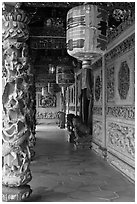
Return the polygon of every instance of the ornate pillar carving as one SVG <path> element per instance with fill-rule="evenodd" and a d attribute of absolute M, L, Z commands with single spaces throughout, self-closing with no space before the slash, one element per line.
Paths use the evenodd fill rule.
<path fill-rule="evenodd" d="M 3 110 L 3 116 L 2 145 L 3 166 L 2 173 L 2 185 L 9 187 L 22 187 L 21 190 L 32 178 L 31 173 L 29 168 L 31 157 L 29 145 L 29 139 L 34 129 L 31 124 L 34 116 L 32 113 L 33 103 L 32 97 L 33 75 L 29 61 L 28 52 L 28 47 L 26 41 L 29 36 L 28 27 L 29 19 L 25 12 L 20 9 L 20 5 L 17 3 L 14 7 L 10 8 L 10 12 L 5 6 L 3 12 L 2 26 L 3 30 L 2 32 L 3 48 L 3 92 L 2 96 Z M 13 195 L 10 190 L 10 199 L 5 196 L 3 200 L 9 201 L 8 200 L 14 201 L 16 197 L 18 201 L 22 199 L 22 197 L 19 198 Z M 24 198 L 30 195 L 30 190 L 27 190 L 27 193 L 23 197 Z M 14 195 L 16 194 L 14 190 Z"/>

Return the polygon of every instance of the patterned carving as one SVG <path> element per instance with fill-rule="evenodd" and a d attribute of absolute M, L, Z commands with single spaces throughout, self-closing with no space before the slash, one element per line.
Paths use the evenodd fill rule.
<path fill-rule="evenodd" d="M 135 47 L 135 34 L 133 34 L 130 36 L 118 45 L 116 47 L 106 54 L 105 55 L 105 62 L 108 63 L 110 61 L 112 61 L 112 59 L 120 56 L 127 51 L 128 51 L 134 47 Z"/>
<path fill-rule="evenodd" d="M 58 112 L 46 112 L 42 113 L 44 112 L 40 113 L 42 112 L 37 112 L 36 117 L 38 119 L 57 119 L 58 117 Z"/>
<path fill-rule="evenodd" d="M 109 146 L 113 147 L 115 150 L 127 155 L 127 154 L 134 158 L 135 154 L 135 129 L 133 127 L 125 126 L 127 125 L 122 125 L 115 123 L 109 123 L 107 133 L 108 131 L 108 136 L 109 142 L 108 140 Z"/>
<path fill-rule="evenodd" d="M 102 107 L 100 107 L 94 106 L 93 109 L 93 114 L 98 115 L 102 115 Z"/>
<path fill-rule="evenodd" d="M 100 121 L 93 121 L 93 140 L 94 140 L 101 144 L 102 142 L 102 122 Z"/>
<path fill-rule="evenodd" d="M 19 62 L 17 56 L 20 50 L 13 47 L 8 47 L 5 51 L 5 67 L 7 71 L 6 82 L 2 98 L 3 106 L 3 155 L 4 159 L 3 174 L 3 184 L 10 186 L 18 186 L 23 185 L 31 180 L 31 174 L 29 168 L 30 152 L 26 142 L 30 135 L 31 131 L 30 125 L 31 119 L 30 113 L 31 109 L 30 108 L 31 102 L 30 93 L 31 91 L 29 87 L 32 79 L 29 76 L 29 71 L 30 69 L 29 64 L 24 64 L 23 60 Z"/>
<path fill-rule="evenodd" d="M 26 200 L 26 198 L 28 198 L 32 192 L 32 190 L 29 185 L 25 185 L 24 187 L 19 188 L 15 187 L 13 188 L 9 188 L 5 186 L 2 186 L 2 201 L 5 202 L 22 202 Z"/>
<path fill-rule="evenodd" d="M 100 76 L 98 75 L 95 80 L 95 97 L 96 101 L 99 101 L 101 94 L 102 86 Z"/>
<path fill-rule="evenodd" d="M 115 81 L 114 76 L 114 67 L 109 67 L 111 68 L 107 68 L 107 76 L 106 74 L 107 80 L 107 101 L 113 101 L 115 94 L 115 89 L 114 85 Z"/>
<path fill-rule="evenodd" d="M 52 95 L 50 94 L 46 96 L 42 96 L 41 94 L 38 94 L 38 107 L 44 108 L 55 107 L 56 107 L 56 95 Z"/>
<path fill-rule="evenodd" d="M 135 107 L 126 107 L 120 106 L 122 107 L 107 107 L 106 114 L 109 116 L 111 116 L 119 118 L 127 119 L 132 120 L 130 119 L 134 120 L 135 118 Z"/>
<path fill-rule="evenodd" d="M 118 75 L 118 89 L 121 100 L 125 100 L 127 97 L 130 85 L 130 71 L 126 61 L 125 61 L 121 63 L 120 69 Z"/>

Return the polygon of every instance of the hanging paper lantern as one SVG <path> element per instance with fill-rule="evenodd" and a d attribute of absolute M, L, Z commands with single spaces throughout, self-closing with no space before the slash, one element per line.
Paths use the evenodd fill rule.
<path fill-rule="evenodd" d="M 56 71 L 56 82 L 59 86 L 63 87 L 67 87 L 73 84 L 74 82 L 74 72 L 73 68 L 74 69 L 72 65 L 61 64 L 57 66 Z"/>
<path fill-rule="evenodd" d="M 48 91 L 48 87 L 42 87 L 42 96 L 44 96 L 44 97 L 49 95 Z"/>
<path fill-rule="evenodd" d="M 91 60 L 96 58 L 100 56 L 105 51 L 107 44 L 107 39 L 106 35 L 107 23 L 106 24 L 107 16 L 107 12 L 104 10 L 95 5 L 90 5 L 86 4 L 81 6 L 75 7 L 68 11 L 67 18 L 67 48 L 68 54 L 80 60 Z"/>
<path fill-rule="evenodd" d="M 48 93 L 52 95 L 56 94 L 55 93 L 54 88 L 54 83 L 48 83 Z"/>

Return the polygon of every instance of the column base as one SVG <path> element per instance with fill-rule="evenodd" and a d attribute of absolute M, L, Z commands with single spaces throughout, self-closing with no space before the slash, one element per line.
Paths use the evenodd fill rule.
<path fill-rule="evenodd" d="M 2 188 L 2 201 L 5 202 L 20 202 L 25 200 L 29 197 L 32 192 L 32 191 L 29 185 L 27 185 L 19 187 L 15 187 L 11 188 L 12 187 L 7 187 L 3 185 Z"/>

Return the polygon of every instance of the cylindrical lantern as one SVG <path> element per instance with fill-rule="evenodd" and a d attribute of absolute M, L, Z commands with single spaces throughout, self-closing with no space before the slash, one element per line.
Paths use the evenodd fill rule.
<path fill-rule="evenodd" d="M 106 30 L 107 28 L 107 12 L 101 8 L 95 5 L 90 5 L 86 4 L 81 6 L 75 7 L 68 11 L 67 18 L 67 48 L 68 54 L 80 60 L 91 60 L 96 58 L 100 56 L 105 51 L 107 44 Z"/>
<path fill-rule="evenodd" d="M 74 69 L 71 65 L 61 64 L 57 66 L 56 71 L 56 83 L 60 86 L 65 87 L 69 86 L 74 83 L 75 79 L 74 81 L 74 72 L 73 68 Z"/>
<path fill-rule="evenodd" d="M 49 95 L 48 92 L 48 88 L 46 87 L 42 87 L 42 96 L 44 96 L 44 97 Z"/>
<path fill-rule="evenodd" d="M 48 83 L 48 93 L 52 95 L 54 95 L 55 94 L 54 89 L 54 83 Z"/>

